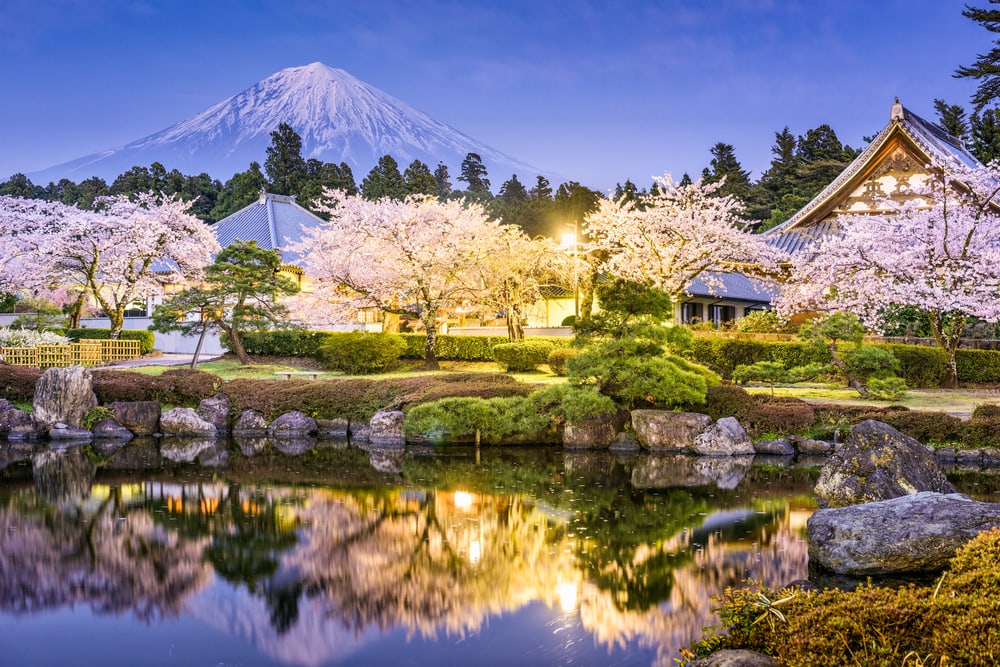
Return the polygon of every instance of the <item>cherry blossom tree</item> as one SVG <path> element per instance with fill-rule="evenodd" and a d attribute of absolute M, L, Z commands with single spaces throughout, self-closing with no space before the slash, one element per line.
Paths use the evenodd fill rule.
<path fill-rule="evenodd" d="M 306 273 L 315 280 L 317 292 L 342 314 L 373 307 L 386 312 L 419 319 L 426 331 L 425 361 L 427 368 L 437 368 L 435 346 L 439 320 L 449 307 L 456 307 L 469 300 L 478 302 L 485 289 L 484 270 L 503 246 L 497 242 L 503 233 L 501 223 L 489 220 L 481 205 L 453 200 L 443 202 L 430 198 L 410 197 L 403 201 L 385 199 L 370 201 L 337 191 L 328 193 L 327 204 L 319 207 L 330 214 L 330 220 L 320 227 L 309 231 L 295 249 L 305 254 Z"/>
<path fill-rule="evenodd" d="M 1000 217 L 997 212 L 1000 189 L 1000 165 L 974 169 L 954 160 L 914 193 L 920 196 L 902 204 L 885 201 L 886 215 L 849 215 L 838 218 L 839 233 L 820 239 L 810 251 L 794 257 L 791 282 L 785 287 L 778 303 L 779 312 L 786 314 L 805 311 L 841 311 L 854 313 L 871 329 L 882 330 L 885 325 L 884 316 L 890 306 L 913 306 L 926 314 L 934 338 L 947 357 L 946 387 L 957 386 L 956 350 L 970 316 L 994 322 L 1000 319 Z"/>
<path fill-rule="evenodd" d="M 3 232 L 4 250 L 0 251 L 0 272 L 4 282 L 23 290 L 62 285 L 76 285 L 87 290 L 110 321 L 112 338 L 116 338 L 124 325 L 124 311 L 137 299 L 160 294 L 164 283 L 182 283 L 198 277 L 219 246 L 205 224 L 187 212 L 190 203 L 181 201 L 179 197 L 148 193 L 129 198 L 121 196 L 98 199 L 94 212 L 61 205 L 8 198 L 0 199 L 0 223 L 8 223 Z"/>
<path fill-rule="evenodd" d="M 784 255 L 744 228 L 746 222 L 738 216 L 743 207 L 735 197 L 717 195 L 724 181 L 709 184 L 699 180 L 689 185 L 675 185 L 670 174 L 654 178 L 658 185 L 651 194 L 638 200 L 605 198 L 599 201 L 596 209 L 585 218 L 583 230 L 591 240 L 588 248 L 600 261 L 599 269 L 619 278 L 651 285 L 666 292 L 675 305 L 683 298 L 692 280 L 699 277 L 711 291 L 719 290 L 723 284 L 719 272 L 735 271 L 764 278 L 777 276 L 780 272 L 779 262 Z"/>

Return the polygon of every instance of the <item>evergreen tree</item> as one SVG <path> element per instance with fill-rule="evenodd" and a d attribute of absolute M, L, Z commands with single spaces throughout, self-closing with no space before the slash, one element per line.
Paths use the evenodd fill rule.
<path fill-rule="evenodd" d="M 961 66 L 955 71 L 953 76 L 957 78 L 972 78 L 979 81 L 976 93 L 971 97 L 976 112 L 980 112 L 989 104 L 1000 97 L 1000 39 L 994 39 L 993 48 L 987 53 L 978 55 L 976 60 L 971 66 Z M 993 34 L 1000 33 L 1000 9 L 980 8 L 967 5 L 962 15 L 977 23 Z M 997 0 L 990 0 L 991 4 L 998 4 Z"/>
<path fill-rule="evenodd" d="M 678 184 L 680 187 L 684 187 L 689 186 L 693 184 L 693 180 L 687 172 L 684 172 Z M 649 193 L 654 194 L 659 191 L 659 184 L 654 181 L 653 185 L 652 185 Z"/>
<path fill-rule="evenodd" d="M 315 210 L 326 189 L 335 190 L 341 190 L 349 194 L 357 194 L 358 190 L 350 166 L 343 161 L 339 164 L 323 162 L 312 157 L 306 163 L 306 177 L 297 195 L 297 201 L 304 207 Z"/>
<path fill-rule="evenodd" d="M 247 171 L 237 173 L 225 183 L 209 215 L 211 220 L 218 221 L 255 202 L 267 188 L 267 180 L 261 170 L 260 163 L 252 162 Z"/>
<path fill-rule="evenodd" d="M 363 180 L 361 186 L 361 194 L 365 199 L 376 200 L 386 197 L 391 199 L 402 200 L 407 196 L 407 188 L 403 177 L 399 170 L 397 161 L 390 155 L 384 155 Z"/>
<path fill-rule="evenodd" d="M 306 163 L 301 154 L 302 146 L 302 140 L 299 134 L 287 123 L 280 123 L 277 130 L 271 132 L 271 144 L 266 150 L 266 158 L 264 167 L 270 181 L 269 190 L 275 194 L 290 195 L 296 195 L 306 179 Z"/>
<path fill-rule="evenodd" d="M 623 198 L 627 201 L 638 201 L 643 193 L 640 192 L 635 184 L 628 178 L 624 184 L 617 183 L 614 193 L 614 199 L 618 200 Z"/>
<path fill-rule="evenodd" d="M 516 174 L 513 174 L 511 178 L 503 183 L 499 192 L 499 198 L 508 203 L 521 202 L 527 201 L 528 197 L 528 192 L 524 185 L 519 181 Z"/>
<path fill-rule="evenodd" d="M 539 175 L 536 178 L 536 184 L 529 192 L 529 196 L 532 200 L 539 201 L 552 201 L 553 193 L 549 180 L 543 176 Z"/>
<path fill-rule="evenodd" d="M 81 181 L 78 187 L 79 195 L 76 204 L 79 208 L 86 209 L 92 209 L 97 198 L 107 196 L 110 194 L 107 183 L 102 179 L 96 176 Z"/>
<path fill-rule="evenodd" d="M 489 197 L 490 193 L 490 182 L 487 177 L 487 170 L 481 158 L 478 154 L 470 152 L 466 156 L 461 165 L 461 174 L 457 180 L 467 183 L 467 192 L 476 195 Z"/>
<path fill-rule="evenodd" d="M 449 167 L 440 161 L 434 172 L 434 176 L 436 183 L 436 194 L 440 199 L 444 199 L 449 196 L 452 191 L 453 186 L 450 180 Z"/>
<path fill-rule="evenodd" d="M 39 199 L 44 197 L 45 192 L 45 188 L 36 185 L 22 173 L 16 173 L 5 182 L 0 184 L 0 195 L 6 195 L 29 199 Z"/>
<path fill-rule="evenodd" d="M 968 141 L 969 125 L 966 118 L 966 111 L 959 105 L 953 105 L 947 104 L 943 99 L 934 99 L 934 106 L 938 116 L 938 122 L 948 133 L 964 142 Z"/>
<path fill-rule="evenodd" d="M 991 109 L 985 109 L 973 113 L 970 119 L 971 151 L 982 163 L 987 164 L 1000 158 L 1000 108 L 995 107 Z"/>
<path fill-rule="evenodd" d="M 729 144 L 718 142 L 710 150 L 713 157 L 708 168 L 703 171 L 702 178 L 707 183 L 712 183 L 720 181 L 725 177 L 725 183 L 717 192 L 718 196 L 730 195 L 734 196 L 745 202 L 749 193 L 750 187 L 749 172 L 744 169 L 736 157 L 734 147 Z"/>
<path fill-rule="evenodd" d="M 417 194 L 436 195 L 438 190 L 438 183 L 434 175 L 431 171 L 428 165 L 417 159 L 414 159 L 404 172 L 403 177 L 407 193 L 410 194 Z"/>

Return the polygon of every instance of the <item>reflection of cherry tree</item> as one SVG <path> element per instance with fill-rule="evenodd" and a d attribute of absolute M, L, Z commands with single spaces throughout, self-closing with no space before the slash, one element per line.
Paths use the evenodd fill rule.
<path fill-rule="evenodd" d="M 128 612 L 145 621 L 178 615 L 184 599 L 211 581 L 211 568 L 201 556 L 208 539 L 185 539 L 175 532 L 168 532 L 157 526 L 147 511 L 129 511 L 121 521 L 110 497 L 84 522 L 75 514 L 48 514 L 44 512 L 21 512 L 9 508 L 0 510 L 0 528 L 4 537 L 0 547 L 0 607 L 17 614 L 76 604 L 87 604 L 98 613 L 120 614 Z"/>

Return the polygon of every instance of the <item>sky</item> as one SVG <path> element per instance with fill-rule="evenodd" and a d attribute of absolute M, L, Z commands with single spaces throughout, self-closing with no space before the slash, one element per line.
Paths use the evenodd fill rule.
<path fill-rule="evenodd" d="M 934 120 L 933 99 L 967 106 L 976 82 L 952 77 L 953 71 L 989 49 L 993 35 L 962 15 L 963 0 L 188 0 L 1 0 L 0 5 L 0 68 L 5 92 L 0 103 L 0 180 L 16 172 L 27 173 L 137 140 L 187 118 L 282 69 L 318 61 L 342 69 L 480 141 L 529 164 L 604 192 L 629 178 L 644 188 L 656 174 L 698 175 L 711 161 L 710 148 L 719 141 L 734 145 L 737 158 L 755 179 L 769 166 L 775 133 L 786 126 L 797 136 L 826 122 L 843 142 L 857 148 L 886 125 L 894 96 L 915 113 Z M 505 176 L 489 175 L 497 186 Z"/>

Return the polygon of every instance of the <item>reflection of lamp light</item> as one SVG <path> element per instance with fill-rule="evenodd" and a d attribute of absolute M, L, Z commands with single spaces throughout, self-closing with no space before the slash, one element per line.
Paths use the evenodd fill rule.
<path fill-rule="evenodd" d="M 467 492 L 457 491 L 454 494 L 454 503 L 456 508 L 462 510 L 467 510 L 471 508 L 473 503 L 473 495 Z"/>
<path fill-rule="evenodd" d="M 578 594 L 576 584 L 568 582 L 560 582 L 556 587 L 556 593 L 559 597 L 561 610 L 565 613 L 572 613 L 576 607 Z"/>
<path fill-rule="evenodd" d="M 472 564 L 476 564 L 480 561 L 482 553 L 482 543 L 478 540 L 474 540 L 470 543 L 469 552 L 469 559 Z"/>

